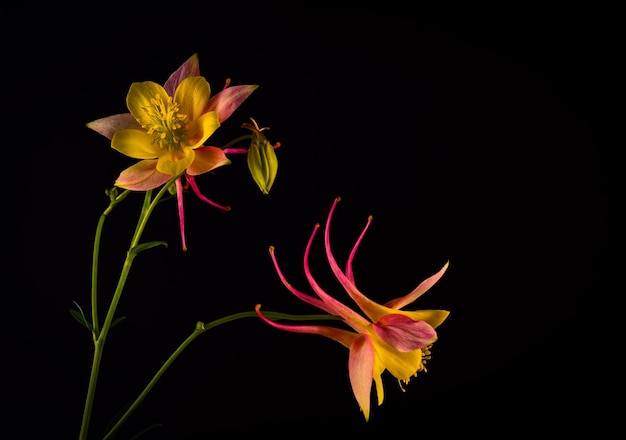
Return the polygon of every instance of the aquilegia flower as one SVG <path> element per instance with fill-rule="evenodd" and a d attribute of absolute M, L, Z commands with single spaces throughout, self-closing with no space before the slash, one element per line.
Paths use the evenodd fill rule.
<path fill-rule="evenodd" d="M 443 310 L 424 310 L 408 311 L 400 309 L 413 302 L 430 288 L 441 278 L 448 267 L 448 262 L 435 274 L 423 281 L 410 293 L 381 305 L 366 297 L 356 286 L 352 268 L 352 263 L 358 247 L 372 220 L 371 215 L 348 257 L 344 273 L 337 263 L 330 248 L 330 224 L 332 215 L 340 198 L 336 197 L 326 220 L 324 236 L 326 255 L 332 270 L 339 282 L 365 315 L 358 313 L 326 293 L 314 279 L 309 268 L 308 259 L 313 239 L 320 225 L 316 224 L 304 253 L 304 269 L 306 277 L 317 297 L 312 296 L 295 289 L 286 279 L 279 268 L 273 247 L 269 247 L 271 256 L 281 281 L 296 297 L 341 319 L 355 331 L 320 325 L 285 325 L 269 320 L 260 312 L 260 305 L 256 306 L 257 314 L 267 323 L 279 329 L 293 332 L 323 335 L 340 343 L 349 349 L 349 375 L 353 393 L 367 422 L 370 414 L 370 398 L 373 381 L 376 385 L 379 406 L 385 398 L 381 374 L 387 369 L 398 380 L 401 387 L 420 371 L 426 371 L 425 365 L 430 356 L 430 348 L 437 339 L 436 329 L 447 317 L 450 312 Z"/>
<path fill-rule="evenodd" d="M 132 83 L 126 101 L 130 113 L 117 114 L 90 122 L 87 126 L 110 139 L 112 148 L 140 161 L 121 172 L 114 185 L 128 190 L 145 191 L 159 187 L 172 178 L 183 174 L 190 187 L 204 201 L 225 211 L 231 208 L 216 204 L 201 194 L 194 177 L 231 163 L 221 148 L 202 145 L 215 131 L 258 86 L 250 85 L 231 86 L 228 79 L 223 90 L 212 97 L 209 83 L 199 73 L 198 57 L 195 53 L 170 76 L 163 86 L 151 81 Z M 179 177 L 176 183 L 183 249 L 186 249 L 184 234 L 184 217 L 182 205 L 183 185 Z"/>

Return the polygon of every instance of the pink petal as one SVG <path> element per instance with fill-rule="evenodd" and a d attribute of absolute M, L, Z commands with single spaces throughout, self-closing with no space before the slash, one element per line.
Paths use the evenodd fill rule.
<path fill-rule="evenodd" d="M 286 325 L 275 322 L 267 318 L 261 313 L 259 304 L 256 304 L 255 311 L 259 317 L 268 324 L 278 329 L 291 332 L 298 333 L 314 334 L 327 337 L 349 348 L 358 337 L 358 333 L 351 332 L 345 330 L 327 326 L 313 325 Z"/>
<path fill-rule="evenodd" d="M 245 154 L 249 153 L 247 148 L 229 147 L 230 148 L 226 148 L 223 150 L 225 154 Z M 273 145 L 274 150 L 280 147 L 282 143 L 278 142 Z"/>
<path fill-rule="evenodd" d="M 373 378 L 374 356 L 375 356 L 373 344 L 368 336 L 361 336 L 355 339 L 350 349 L 349 362 L 349 375 L 352 388 L 355 397 L 364 415 L 366 422 L 369 418 L 370 410 L 371 390 Z"/>
<path fill-rule="evenodd" d="M 220 205 L 212 201 L 203 195 L 200 190 L 193 176 L 187 175 L 187 181 L 194 192 L 198 198 L 207 203 L 215 207 L 224 211 L 230 211 L 232 207 Z"/>
<path fill-rule="evenodd" d="M 177 205 L 179 216 L 179 228 L 180 230 L 182 247 L 183 251 L 187 251 L 185 232 L 184 223 L 184 217 L 183 194 L 183 190 L 182 179 L 179 177 L 175 182 L 177 197 Z"/>
<path fill-rule="evenodd" d="M 279 277 L 283 284 L 290 292 L 303 301 L 318 308 L 325 311 L 330 314 L 334 314 L 331 308 L 326 306 L 324 302 L 314 297 L 304 293 L 296 289 L 287 281 L 282 272 L 278 264 L 275 254 L 275 249 L 272 245 L 269 249 L 273 263 Z"/>
<path fill-rule="evenodd" d="M 341 270 L 332 252 L 330 242 L 330 225 L 333 213 L 338 203 L 342 198 L 336 197 L 330 210 L 326 221 L 324 240 L 327 258 L 332 271 L 349 296 L 355 301 L 360 308 L 368 317 L 374 321 L 378 320 L 386 311 L 383 306 L 371 300 L 358 290 L 351 279 Z M 362 233 L 367 229 L 367 225 Z"/>
<path fill-rule="evenodd" d="M 352 282 L 352 284 L 356 285 L 353 272 L 352 265 L 356 252 L 364 236 L 372 221 L 373 217 L 369 216 L 366 224 L 360 235 L 357 240 L 351 252 L 347 261 L 346 268 L 346 275 L 348 279 Z"/>
<path fill-rule="evenodd" d="M 115 183 L 116 186 L 131 190 L 140 191 L 144 191 L 156 188 L 168 181 L 172 176 L 158 172 L 156 169 L 157 160 L 143 160 L 121 172 Z"/>
<path fill-rule="evenodd" d="M 231 116 L 231 115 L 252 92 L 258 88 L 258 85 L 240 85 L 226 88 L 215 95 L 210 99 L 204 112 L 213 111 L 217 111 L 219 120 L 220 124 Z"/>
<path fill-rule="evenodd" d="M 423 281 L 410 293 L 402 297 L 397 298 L 390 301 L 385 304 L 385 306 L 395 309 L 399 309 L 415 301 L 419 297 L 431 288 L 443 275 L 449 266 L 449 262 L 446 262 L 442 268 L 435 274 Z"/>
<path fill-rule="evenodd" d="M 246 154 L 248 153 L 248 149 L 246 148 L 225 148 L 224 151 L 225 154 Z"/>
<path fill-rule="evenodd" d="M 130 113 L 124 113 L 101 118 L 87 123 L 86 126 L 111 140 L 116 131 L 123 129 L 141 129 L 140 125 Z"/>
<path fill-rule="evenodd" d="M 194 54 L 186 61 L 174 72 L 170 76 L 166 82 L 165 81 L 164 88 L 169 96 L 174 96 L 176 89 L 182 80 L 190 76 L 200 76 L 199 61 L 197 54 Z"/>
<path fill-rule="evenodd" d="M 213 170 L 219 167 L 230 164 L 232 162 L 226 156 L 223 150 L 217 147 L 211 146 L 204 146 L 194 150 L 195 152 L 195 158 L 191 165 L 187 168 L 186 173 L 192 176 L 199 175 Z"/>
<path fill-rule="evenodd" d="M 361 329 L 369 325 L 371 323 L 358 313 L 326 293 L 316 281 L 313 277 L 309 267 L 308 259 L 312 243 L 316 232 L 319 228 L 319 224 L 316 224 L 313 231 L 306 248 L 304 258 L 304 265 L 305 275 L 309 283 L 314 291 L 324 302 L 329 310 L 332 310 L 331 314 L 342 317 L 346 322 L 349 325 L 356 330 Z"/>
<path fill-rule="evenodd" d="M 377 334 L 387 343 L 401 352 L 409 352 L 432 344 L 437 338 L 436 331 L 426 321 L 415 321 L 405 315 L 395 314 L 390 314 L 380 318 L 373 326 Z"/>

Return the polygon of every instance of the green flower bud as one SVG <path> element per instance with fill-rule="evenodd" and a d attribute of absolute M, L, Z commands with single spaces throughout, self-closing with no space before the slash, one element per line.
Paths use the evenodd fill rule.
<path fill-rule="evenodd" d="M 279 144 L 273 146 L 261 132 L 267 128 L 260 129 L 252 117 L 251 119 L 255 125 L 244 123 L 242 127 L 250 129 L 254 133 L 247 156 L 248 167 L 253 178 L 263 194 L 268 194 L 274 182 L 278 169 L 278 161 L 275 149 Z"/>

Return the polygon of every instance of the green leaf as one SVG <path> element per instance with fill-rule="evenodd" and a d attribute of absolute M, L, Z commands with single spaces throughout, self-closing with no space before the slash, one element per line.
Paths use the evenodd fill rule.
<path fill-rule="evenodd" d="M 72 316 L 81 324 L 87 328 L 90 332 L 93 332 L 93 328 L 92 324 L 88 321 L 82 309 L 77 302 L 73 301 L 77 309 L 74 309 L 70 308 L 69 311 Z"/>
<path fill-rule="evenodd" d="M 124 415 L 131 406 L 133 402 L 132 400 L 125 405 L 117 412 L 113 418 L 107 425 L 100 433 L 97 437 L 98 440 L 102 440 L 107 434 L 111 440 L 119 438 L 119 427 L 114 433 L 112 430 L 118 422 Z M 164 426 L 160 423 L 156 423 L 151 425 L 137 433 L 127 440 L 135 440 L 153 429 L 158 428 Z"/>
<path fill-rule="evenodd" d="M 113 320 L 111 324 L 111 328 L 112 328 L 120 322 L 125 319 L 126 319 L 126 316 L 121 316 L 123 317 L 119 317 Z"/>
<path fill-rule="evenodd" d="M 136 440 L 148 432 L 156 428 L 162 427 L 163 425 L 159 423 L 156 423 L 144 429 L 135 435 L 130 439 L 128 440 Z"/>
<path fill-rule="evenodd" d="M 163 241 L 153 241 L 151 242 L 143 243 L 132 248 L 130 252 L 132 256 L 133 257 L 134 257 L 139 253 L 146 250 L 162 245 L 166 247 L 168 247 L 167 242 Z"/>

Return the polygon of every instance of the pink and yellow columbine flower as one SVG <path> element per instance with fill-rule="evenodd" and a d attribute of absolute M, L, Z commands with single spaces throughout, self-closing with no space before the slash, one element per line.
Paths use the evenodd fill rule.
<path fill-rule="evenodd" d="M 313 239 L 320 225 L 316 224 L 304 253 L 304 268 L 306 277 L 317 297 L 311 296 L 296 289 L 286 280 L 277 263 L 274 248 L 270 247 L 271 256 L 281 281 L 296 297 L 333 315 L 341 318 L 353 331 L 319 325 L 283 325 L 268 319 L 260 312 L 260 305 L 256 306 L 257 314 L 267 323 L 279 329 L 299 333 L 318 334 L 337 341 L 349 349 L 349 377 L 354 395 L 367 422 L 370 415 L 370 398 L 373 381 L 376 385 L 378 405 L 382 404 L 384 396 L 382 373 L 387 370 L 398 379 L 401 387 L 420 371 L 426 371 L 425 364 L 430 357 L 430 348 L 437 339 L 436 329 L 447 317 L 450 312 L 443 310 L 423 310 L 407 311 L 400 308 L 410 304 L 432 287 L 443 275 L 448 267 L 448 262 L 435 274 L 420 283 L 412 292 L 381 305 L 368 298 L 356 287 L 352 266 L 353 259 L 361 241 L 372 220 L 371 216 L 349 255 L 345 271 L 340 268 L 331 251 L 330 242 L 330 224 L 332 215 L 340 199 L 338 196 L 331 207 L 325 227 L 324 239 L 327 258 L 334 274 L 343 287 L 365 316 L 350 308 L 326 293 L 314 279 L 309 268 L 308 259 Z"/>
<path fill-rule="evenodd" d="M 126 100 L 129 113 L 117 114 L 90 122 L 87 126 L 110 139 L 112 148 L 139 161 L 120 173 L 115 185 L 129 190 L 144 191 L 159 187 L 175 176 L 183 175 L 191 188 L 203 201 L 224 210 L 231 209 L 213 202 L 201 194 L 194 177 L 231 163 L 222 149 L 214 146 L 205 146 L 204 143 L 215 131 L 258 86 L 250 85 L 231 86 L 228 79 L 223 90 L 212 97 L 209 83 L 200 75 L 198 57 L 195 53 L 170 76 L 163 86 L 151 81 L 132 83 Z M 182 198 L 184 186 L 178 177 L 176 184 L 182 241 L 185 250 L 184 221 Z"/>

